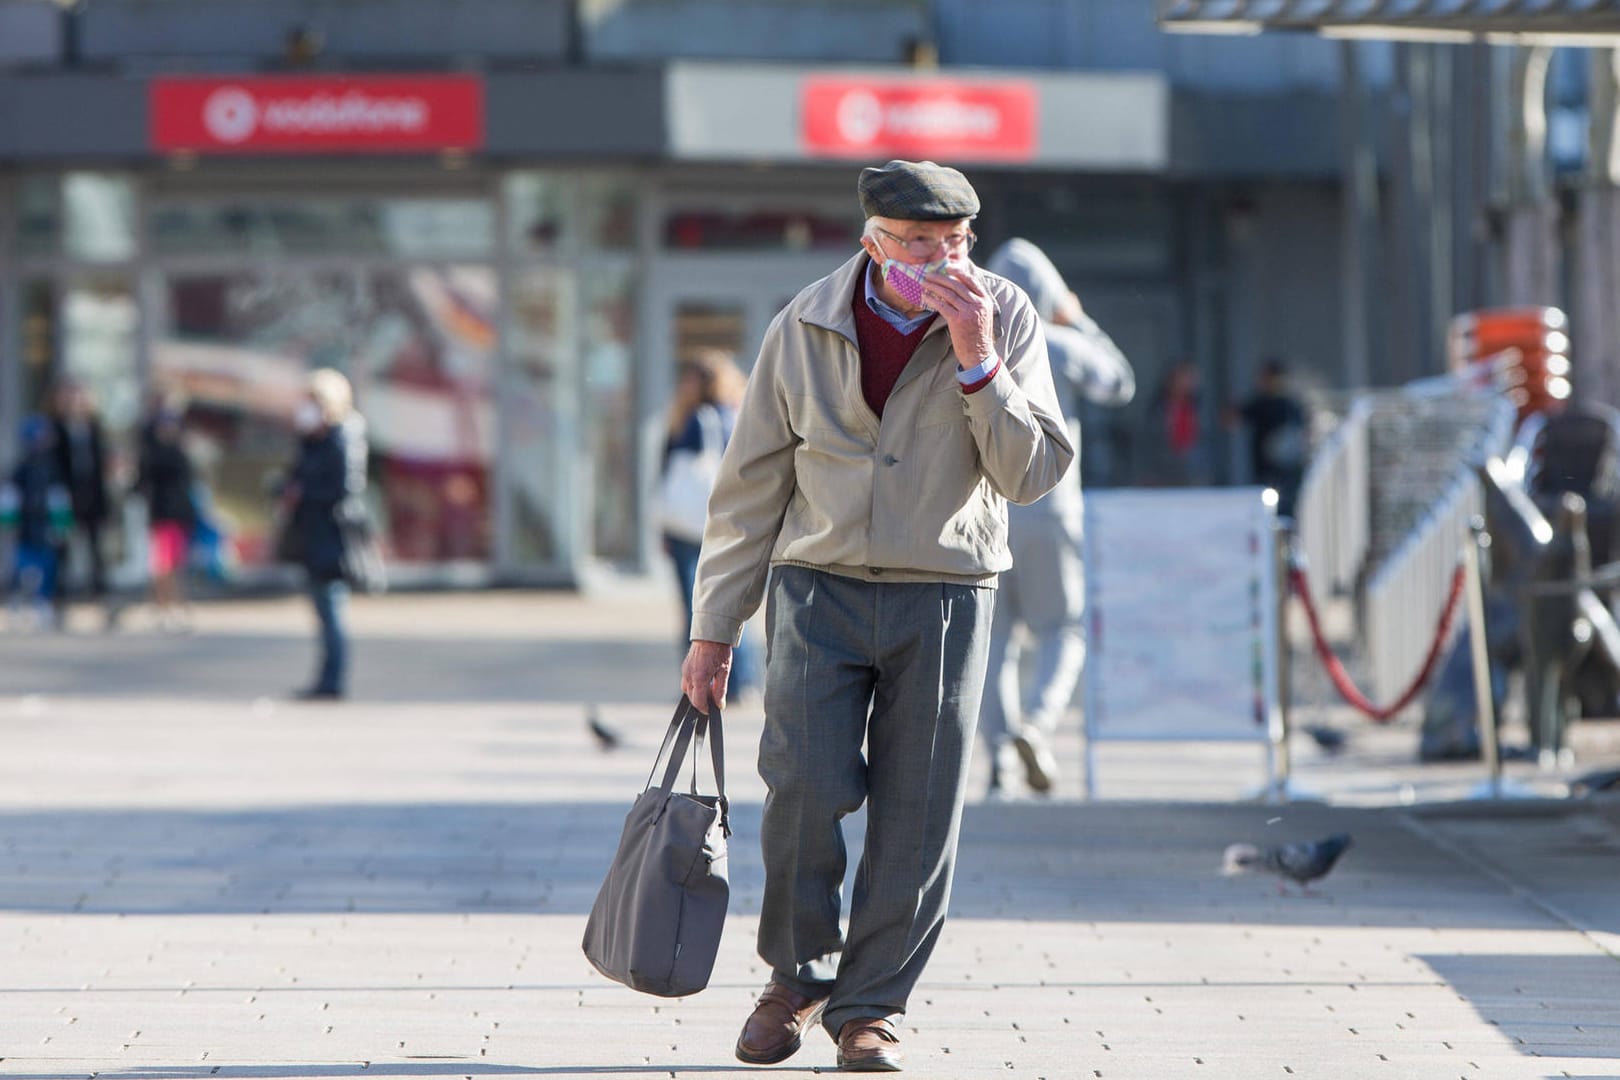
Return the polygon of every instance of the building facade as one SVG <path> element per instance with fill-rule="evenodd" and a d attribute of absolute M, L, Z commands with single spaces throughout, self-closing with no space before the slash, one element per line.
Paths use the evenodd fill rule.
<path fill-rule="evenodd" d="M 1287 353 L 1327 385 L 1340 384 L 1337 153 L 1332 56 L 1265 42 L 1268 57 L 1295 58 L 1267 78 L 1196 43 L 1169 42 L 1133 4 L 1008 2 L 991 24 L 979 4 L 485 2 L 481 3 L 108 1 L 64 9 L 38 0 L 0 0 L 0 446 L 8 459 L 20 421 L 64 375 L 90 384 L 127 466 L 143 405 L 158 391 L 183 395 L 192 448 L 250 573 L 266 564 L 271 509 L 265 486 L 292 454 L 291 410 L 306 371 L 328 365 L 349 373 L 371 429 L 374 503 L 402 581 L 579 584 L 599 570 L 645 573 L 660 563 L 650 511 L 675 360 L 698 345 L 733 349 L 745 367 L 781 304 L 856 250 L 856 169 L 897 155 L 953 161 L 969 172 L 984 200 L 981 255 L 1014 234 L 1042 243 L 1138 367 L 1140 403 L 1087 432 L 1086 474 L 1094 483 L 1141 480 L 1151 453 L 1153 386 L 1173 362 L 1192 361 L 1204 374 L 1216 471 L 1237 458 L 1213 431 L 1220 402 L 1247 389 L 1262 354 Z"/>

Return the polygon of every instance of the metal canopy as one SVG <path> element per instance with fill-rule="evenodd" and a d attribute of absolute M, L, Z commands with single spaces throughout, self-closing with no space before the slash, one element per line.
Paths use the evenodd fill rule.
<path fill-rule="evenodd" d="M 1467 42 L 1575 44 L 1620 45 L 1620 0 L 1158 0 L 1157 17 L 1161 26 L 1169 31 L 1218 34 L 1254 34 L 1266 31 L 1312 32 L 1331 37 Z"/>

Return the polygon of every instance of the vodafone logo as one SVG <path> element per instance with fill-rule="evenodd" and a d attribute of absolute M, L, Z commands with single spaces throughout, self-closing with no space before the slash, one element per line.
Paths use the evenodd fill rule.
<path fill-rule="evenodd" d="M 203 123 L 209 134 L 222 143 L 233 145 L 242 143 L 253 135 L 259 124 L 259 106 L 253 95 L 238 87 L 223 87 L 213 92 L 204 104 Z"/>
<path fill-rule="evenodd" d="M 377 152 L 477 148 L 483 143 L 483 84 L 478 78 L 465 76 L 347 76 L 236 78 L 173 77 L 153 80 L 151 101 L 152 139 L 157 148 L 168 150 L 335 152 Z"/>
<path fill-rule="evenodd" d="M 863 90 L 854 90 L 844 95 L 838 104 L 836 111 L 836 124 L 839 135 L 852 144 L 869 144 L 876 140 L 883 130 L 884 122 L 884 112 L 882 104 L 873 93 Z"/>
<path fill-rule="evenodd" d="M 931 99 L 895 100 L 885 103 L 868 90 L 854 90 L 844 95 L 836 110 L 836 121 L 839 134 L 851 144 L 871 144 L 884 135 L 944 140 L 994 140 L 1001 126 L 1001 110 L 994 105 L 944 96 Z"/>
<path fill-rule="evenodd" d="M 885 151 L 900 156 L 954 156 L 966 160 L 1028 161 L 1035 155 L 1038 94 L 1033 84 L 1023 80 L 889 79 L 820 75 L 806 77 L 802 91 L 802 132 L 807 152 L 858 158 Z"/>

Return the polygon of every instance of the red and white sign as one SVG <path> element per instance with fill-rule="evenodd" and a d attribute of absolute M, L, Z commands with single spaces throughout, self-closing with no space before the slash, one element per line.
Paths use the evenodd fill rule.
<path fill-rule="evenodd" d="M 960 160 L 1026 161 L 1035 157 L 1038 94 L 1032 82 L 1017 80 L 903 79 L 866 79 L 835 76 L 811 76 L 804 79 L 802 95 L 802 133 L 806 152 L 813 155 L 864 158 L 882 155 L 950 158 Z"/>
<path fill-rule="evenodd" d="M 149 98 L 151 142 L 156 150 L 224 153 L 375 153 L 468 150 L 481 148 L 484 138 L 483 81 L 471 76 L 288 76 L 239 78 L 193 77 L 162 77 L 152 80 Z"/>

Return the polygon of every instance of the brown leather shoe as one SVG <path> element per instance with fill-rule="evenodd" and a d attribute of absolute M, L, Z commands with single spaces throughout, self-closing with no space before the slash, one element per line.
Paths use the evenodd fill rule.
<path fill-rule="evenodd" d="M 903 1056 L 899 1048 L 899 1040 L 891 1021 L 879 1018 L 858 1018 L 847 1022 L 841 1027 L 838 1039 L 837 1064 L 844 1071 L 901 1071 Z"/>
<path fill-rule="evenodd" d="M 800 1049 L 803 1032 L 815 1024 L 827 1001 L 827 997 L 813 998 L 804 996 L 787 987 L 772 981 L 762 993 L 737 1042 L 736 1055 L 739 1060 L 752 1064 L 772 1064 L 785 1060 Z"/>

